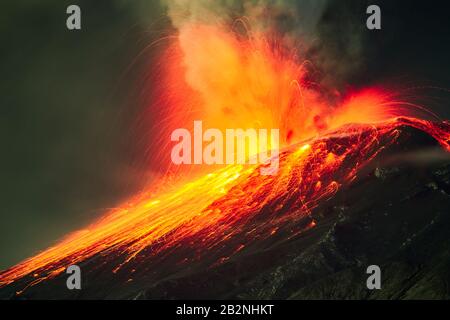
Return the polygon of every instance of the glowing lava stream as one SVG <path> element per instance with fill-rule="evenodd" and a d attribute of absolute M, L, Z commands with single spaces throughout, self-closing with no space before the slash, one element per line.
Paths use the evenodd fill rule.
<path fill-rule="evenodd" d="M 384 148 L 395 143 L 401 126 L 410 126 L 422 130 L 435 138 L 446 150 L 450 151 L 450 126 L 444 122 L 440 124 L 412 118 L 400 118 L 372 125 L 349 125 L 323 136 L 289 148 L 280 153 L 280 170 L 277 176 L 261 176 L 257 166 L 231 165 L 185 185 L 176 191 L 149 198 L 143 197 L 113 211 L 86 229 L 72 234 L 60 243 L 0 274 L 0 285 L 5 286 L 27 276 L 31 277 L 28 287 L 62 273 L 68 265 L 79 263 L 97 254 L 118 256 L 125 255 L 125 259 L 118 263 L 115 272 L 132 260 L 139 258 L 144 249 L 150 249 L 150 256 L 160 256 L 182 247 L 189 248 L 196 260 L 209 252 L 219 252 L 221 258 L 215 263 L 221 263 L 253 243 L 272 237 L 286 224 L 293 225 L 309 214 L 319 202 L 330 198 L 343 184 L 348 183 L 356 177 L 358 170 L 376 156 Z M 224 250 L 228 240 L 236 236 L 241 236 L 238 246 Z M 309 225 L 295 231 L 292 236 L 314 226 L 316 222 L 312 221 Z M 179 260 L 187 261 L 188 257 L 180 256 Z"/>
<path fill-rule="evenodd" d="M 405 102 L 392 101 L 392 96 L 375 90 L 367 90 L 351 96 L 338 108 L 329 107 L 305 79 L 306 69 L 294 59 L 295 55 L 257 35 L 243 39 L 209 26 L 193 26 L 180 31 L 179 42 L 172 55 L 164 55 L 166 79 L 161 79 L 161 100 L 155 105 L 166 113 L 162 128 L 158 128 L 159 140 L 152 141 L 159 149 L 165 148 L 171 131 L 197 119 L 203 119 L 207 127 L 226 128 L 280 128 L 284 140 L 280 143 L 284 148 L 280 153 L 278 175 L 262 176 L 257 165 L 231 165 L 204 176 L 173 191 L 154 195 L 144 194 L 113 210 L 84 230 L 73 233 L 56 245 L 0 273 L 0 288 L 19 281 L 21 286 L 28 287 L 61 274 L 70 264 L 78 264 L 96 256 L 113 264 L 115 273 L 132 263 L 150 269 L 160 259 L 171 256 L 171 265 L 202 260 L 205 267 L 223 262 L 279 235 L 290 238 L 315 225 L 315 221 L 305 219 L 317 205 L 333 196 L 341 186 L 352 181 L 363 166 L 398 139 L 401 126 L 411 126 L 426 132 L 449 151 L 450 130 L 448 123 L 437 123 L 411 118 L 394 118 L 404 113 Z"/>

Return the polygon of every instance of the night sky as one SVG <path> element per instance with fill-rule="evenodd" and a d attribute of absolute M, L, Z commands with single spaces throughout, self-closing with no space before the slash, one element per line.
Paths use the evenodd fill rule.
<path fill-rule="evenodd" d="M 2 5 L 0 32 L 2 36 L 0 94 L 0 122 L 1 142 L 0 173 L 1 177 L 0 269 L 5 268 L 47 247 L 71 231 L 81 228 L 140 189 L 152 179 L 145 167 L 145 162 L 136 147 L 140 138 L 134 127 L 143 107 L 142 92 L 151 93 L 152 86 L 144 86 L 149 66 L 158 49 L 145 50 L 147 45 L 164 34 L 170 26 L 162 3 L 155 1 L 57 1 L 45 0 L 35 4 L 28 1 L 9 2 Z M 450 40 L 449 5 L 444 1 L 335 1 L 327 2 L 313 35 L 318 39 L 315 51 L 326 52 L 325 58 L 333 63 L 327 67 L 328 75 L 340 89 L 370 85 L 385 85 L 402 89 L 424 87 L 415 91 L 416 98 L 444 118 L 450 118 L 450 93 L 430 87 L 450 89 Z M 66 6 L 77 3 L 82 9 L 82 31 L 68 31 L 65 26 Z M 367 4 L 378 4 L 382 10 L 382 31 L 368 31 L 365 26 Z"/>

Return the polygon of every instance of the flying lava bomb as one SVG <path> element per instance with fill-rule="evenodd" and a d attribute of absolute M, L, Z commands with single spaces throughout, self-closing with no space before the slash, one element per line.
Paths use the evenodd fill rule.
<path fill-rule="evenodd" d="M 83 229 L 70 234 L 54 245 L 0 273 L 0 297 L 128 298 L 190 297 L 196 286 L 186 283 L 186 292 L 177 281 L 197 277 L 202 271 L 214 278 L 215 272 L 222 274 L 232 266 L 237 269 L 273 250 L 303 241 L 305 246 L 312 241 L 307 235 L 329 231 L 326 219 L 338 219 L 338 213 L 325 213 L 324 206 L 341 198 L 341 191 L 358 185 L 389 151 L 396 150 L 398 155 L 417 135 L 447 160 L 450 149 L 450 124 L 418 104 L 401 98 L 401 94 L 390 88 L 372 87 L 330 92 L 312 79 L 310 72 L 316 62 L 302 57 L 299 43 L 287 41 L 275 30 L 252 27 L 251 20 L 237 19 L 233 24 L 184 21 L 173 36 L 165 40 L 169 43 L 158 59 L 161 72 L 154 105 L 161 109 L 157 137 L 149 142 L 155 161 L 169 173 L 179 178 L 178 182 L 164 189 L 169 174 L 152 183 L 151 187 L 111 210 Z M 193 166 L 169 162 L 172 147 L 171 133 L 180 128 L 193 131 L 197 120 L 202 121 L 205 128 L 215 128 L 222 133 L 231 128 L 266 130 L 279 130 L 279 145 L 273 143 L 267 149 L 276 148 L 278 171 L 271 176 L 260 173 L 268 164 L 244 162 L 230 163 L 212 167 L 198 161 L 195 174 L 190 175 Z M 65 271 L 69 265 L 79 265 L 83 273 L 83 290 L 78 293 L 64 291 Z M 212 289 L 219 297 L 223 293 L 219 287 Z M 203 148 L 207 143 L 199 139 L 197 143 Z M 260 268 L 269 263 L 266 255 Z M 148 288 L 156 288 L 153 293 L 145 293 Z M 224 150 L 223 159 L 232 151 Z M 232 294 L 225 297 L 241 297 Z"/>

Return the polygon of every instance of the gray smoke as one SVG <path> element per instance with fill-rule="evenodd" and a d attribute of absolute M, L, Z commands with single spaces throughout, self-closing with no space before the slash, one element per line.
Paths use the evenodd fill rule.
<path fill-rule="evenodd" d="M 228 27 L 241 18 L 247 21 L 251 30 L 266 31 L 276 31 L 280 41 L 303 52 L 300 59 L 308 59 L 313 67 L 314 72 L 313 79 L 325 89 L 342 89 L 350 78 L 354 76 L 360 69 L 363 62 L 363 47 L 365 20 L 365 4 L 351 0 L 347 3 L 334 0 L 251 0 L 247 1 L 229 0 L 161 0 L 161 4 L 166 8 L 168 16 L 176 29 L 182 29 L 186 24 L 194 23 L 219 24 Z"/>
<path fill-rule="evenodd" d="M 280 31 L 285 35 L 295 36 L 300 34 L 308 36 L 313 36 L 315 32 L 317 24 L 321 17 L 327 5 L 328 0 L 254 0 L 247 1 L 229 0 L 199 0 L 195 1 L 187 0 L 162 0 L 163 4 L 167 6 L 167 12 L 173 24 L 177 28 L 181 28 L 187 23 L 197 22 L 200 23 L 217 24 L 232 23 L 237 18 L 245 17 L 250 23 L 252 29 L 260 29 L 275 28 Z"/>

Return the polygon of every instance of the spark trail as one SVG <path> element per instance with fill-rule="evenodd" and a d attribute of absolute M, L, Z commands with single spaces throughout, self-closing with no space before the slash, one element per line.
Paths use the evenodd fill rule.
<path fill-rule="evenodd" d="M 257 166 L 232 165 L 187 184 L 172 192 L 155 196 L 143 196 L 109 213 L 102 219 L 85 229 L 71 235 L 58 244 L 2 273 L 0 277 L 0 286 L 5 286 L 26 276 L 31 276 L 28 287 L 62 273 L 68 265 L 82 262 L 96 255 L 122 258 L 112 271 L 117 272 L 128 263 L 138 264 L 142 258 L 154 263 L 171 255 L 180 263 L 205 259 L 212 265 L 227 262 L 233 255 L 272 237 L 280 231 L 286 239 L 315 226 L 315 222 L 311 220 L 306 225 L 299 222 L 310 214 L 317 204 L 332 197 L 342 185 L 349 183 L 356 177 L 360 169 L 387 147 L 396 143 L 401 127 L 410 126 L 423 131 L 434 137 L 446 150 L 450 151 L 450 126 L 444 123 L 440 124 L 412 118 L 399 118 L 381 123 L 369 125 L 349 125 L 320 137 L 288 148 L 280 153 L 280 170 L 277 176 L 261 176 Z M 189 254 L 177 254 L 177 250 L 187 249 Z"/>
<path fill-rule="evenodd" d="M 164 107 L 161 132 L 168 141 L 172 128 L 184 127 L 194 119 L 203 119 L 207 126 L 221 129 L 236 126 L 243 128 L 280 128 L 284 137 L 279 158 L 279 170 L 276 176 L 262 176 L 258 165 L 231 165 L 206 174 L 173 190 L 155 194 L 150 190 L 105 214 L 103 218 L 84 229 L 70 235 L 54 246 L 0 273 L 0 288 L 20 283 L 19 294 L 28 288 L 58 276 L 71 264 L 81 264 L 97 256 L 99 265 L 110 264 L 112 274 L 137 269 L 160 274 L 191 264 L 200 263 L 206 269 L 225 263 L 236 255 L 260 250 L 274 241 L 285 241 L 317 225 L 309 216 L 318 204 L 331 198 L 343 186 L 352 182 L 363 167 L 388 147 L 397 143 L 402 128 L 413 127 L 431 135 L 445 150 L 450 151 L 450 126 L 445 122 L 434 122 L 398 115 L 408 115 L 406 104 L 392 99 L 392 95 L 384 91 L 372 89 L 357 92 L 344 99 L 339 107 L 330 108 L 306 80 L 304 64 L 297 62 L 292 54 L 257 33 L 245 38 L 240 38 L 211 26 L 189 26 L 181 31 L 175 45 L 164 54 L 165 77 L 162 82 L 160 98 L 156 105 Z M 152 142 L 160 148 L 166 140 L 157 140 Z M 171 261 L 162 268 L 162 261 Z"/>

